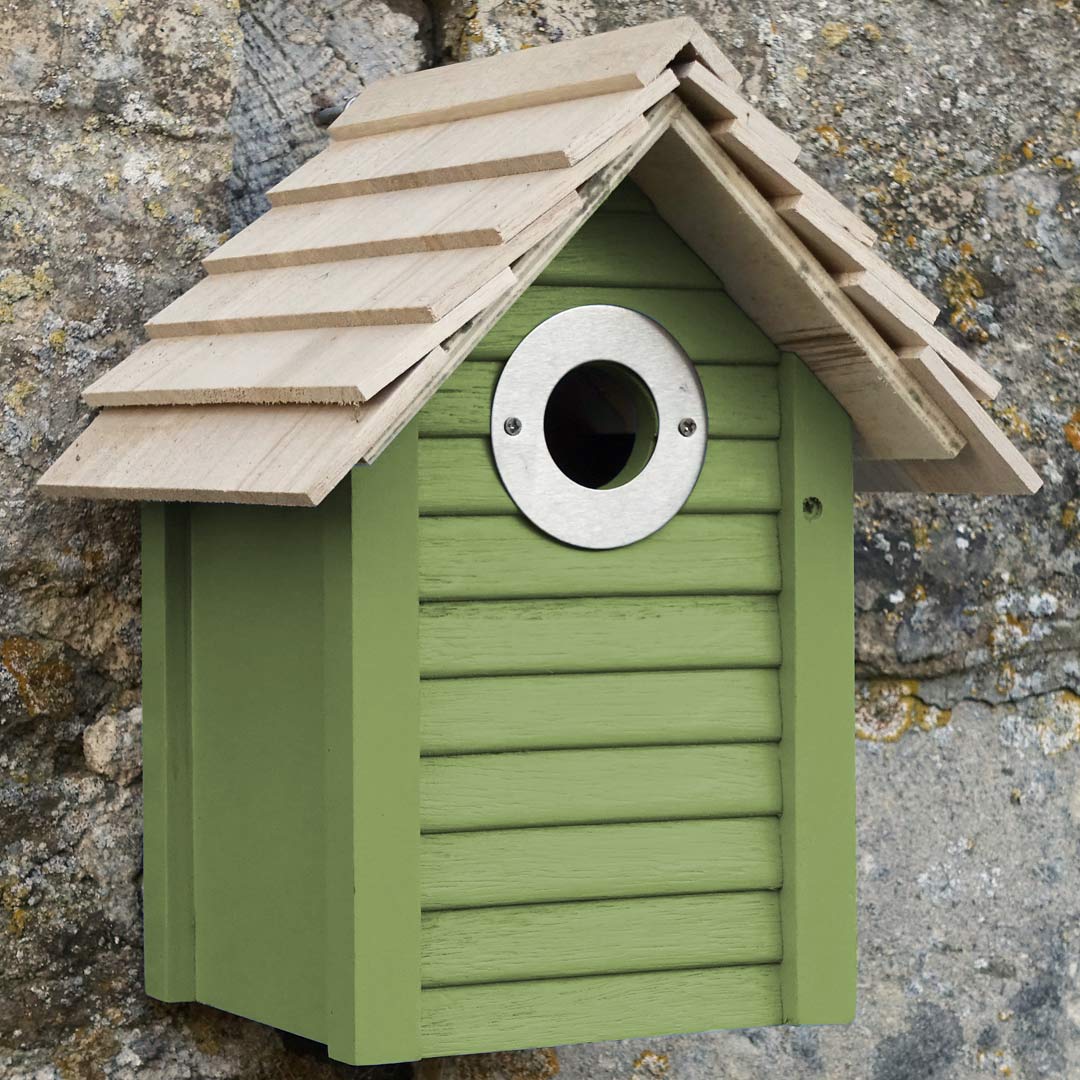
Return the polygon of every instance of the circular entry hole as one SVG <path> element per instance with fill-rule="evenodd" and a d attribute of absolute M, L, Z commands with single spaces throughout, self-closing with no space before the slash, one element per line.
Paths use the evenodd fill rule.
<path fill-rule="evenodd" d="M 595 489 L 615 488 L 629 482 L 645 468 L 654 452 L 658 431 L 658 421 L 655 401 L 647 386 L 630 368 L 612 361 L 592 361 L 574 368 L 561 378 L 550 394 L 544 416 L 544 432 L 548 450 L 559 469 L 571 480 L 584 487 Z"/>

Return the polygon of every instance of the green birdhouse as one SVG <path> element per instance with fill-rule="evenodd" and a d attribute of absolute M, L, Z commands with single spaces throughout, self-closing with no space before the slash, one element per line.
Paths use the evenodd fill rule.
<path fill-rule="evenodd" d="M 736 71 L 692 19 L 680 19 L 397 77 L 367 87 L 333 124 L 329 146 L 270 191 L 271 210 L 204 260 L 208 276 L 148 322 L 148 341 L 85 392 L 100 414 L 41 480 L 53 494 L 142 501 L 146 984 L 163 1001 L 199 1001 L 328 1044 L 332 1057 L 356 1064 L 732 1027 L 848 1022 L 855 1007 L 852 492 L 859 491 L 1034 492 L 1040 480 L 980 407 L 999 385 L 933 324 L 938 310 L 872 251 L 872 230 L 797 167 L 798 147 L 740 95 Z"/>

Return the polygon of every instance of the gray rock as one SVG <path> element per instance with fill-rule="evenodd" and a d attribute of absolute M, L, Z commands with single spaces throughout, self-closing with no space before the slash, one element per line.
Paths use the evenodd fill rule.
<path fill-rule="evenodd" d="M 83 732 L 84 757 L 91 770 L 125 786 L 141 775 L 141 735 L 142 713 L 141 706 L 119 713 L 106 713 Z"/>

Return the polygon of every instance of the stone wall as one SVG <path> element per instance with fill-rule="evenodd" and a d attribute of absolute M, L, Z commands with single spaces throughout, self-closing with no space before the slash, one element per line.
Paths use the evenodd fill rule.
<path fill-rule="evenodd" d="M 895 497 L 861 500 L 857 524 L 860 1006 L 854 1026 L 693 1036 L 425 1063 L 422 1080 L 837 1078 L 1080 1076 L 1080 663 L 1078 622 L 1080 413 L 1080 88 L 1076 0 L 995 3 L 868 0 L 741 2 L 414 0 L 18 0 L 1 17 L 0 338 L 0 546 L 0 1076 L 13 1079 L 409 1077 L 412 1069 L 351 1070 L 326 1063 L 320 1048 L 202 1007 L 153 1004 L 141 993 L 138 575 L 135 515 L 128 506 L 45 502 L 32 482 L 88 419 L 78 390 L 141 341 L 140 323 L 199 277 L 198 258 L 263 208 L 261 192 L 323 144 L 312 114 L 383 74 L 690 12 L 716 34 L 766 111 L 802 140 L 809 169 L 878 226 L 885 255 L 944 306 L 957 336 L 1006 383 L 995 413 L 1046 478 L 1045 492 L 1027 501 Z"/>

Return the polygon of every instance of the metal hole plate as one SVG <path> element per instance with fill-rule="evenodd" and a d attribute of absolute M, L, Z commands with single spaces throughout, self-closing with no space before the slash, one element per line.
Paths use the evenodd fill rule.
<path fill-rule="evenodd" d="M 708 425 L 705 398 L 693 365 L 677 341 L 656 322 L 638 312 L 611 305 L 588 305 L 562 311 L 539 325 L 523 339 L 505 365 L 492 400 L 491 433 L 495 460 L 503 485 L 519 508 L 538 528 L 561 541 L 581 548 L 608 549 L 628 545 L 657 531 L 681 509 L 697 481 L 706 453 Z M 657 410 L 657 437 L 654 452 L 642 471 L 622 486 L 604 489 L 586 488 L 569 479 L 552 459 L 544 434 L 544 417 L 549 396 L 556 385 L 570 370 L 592 361 L 612 361 L 633 370 L 651 392 Z"/>

